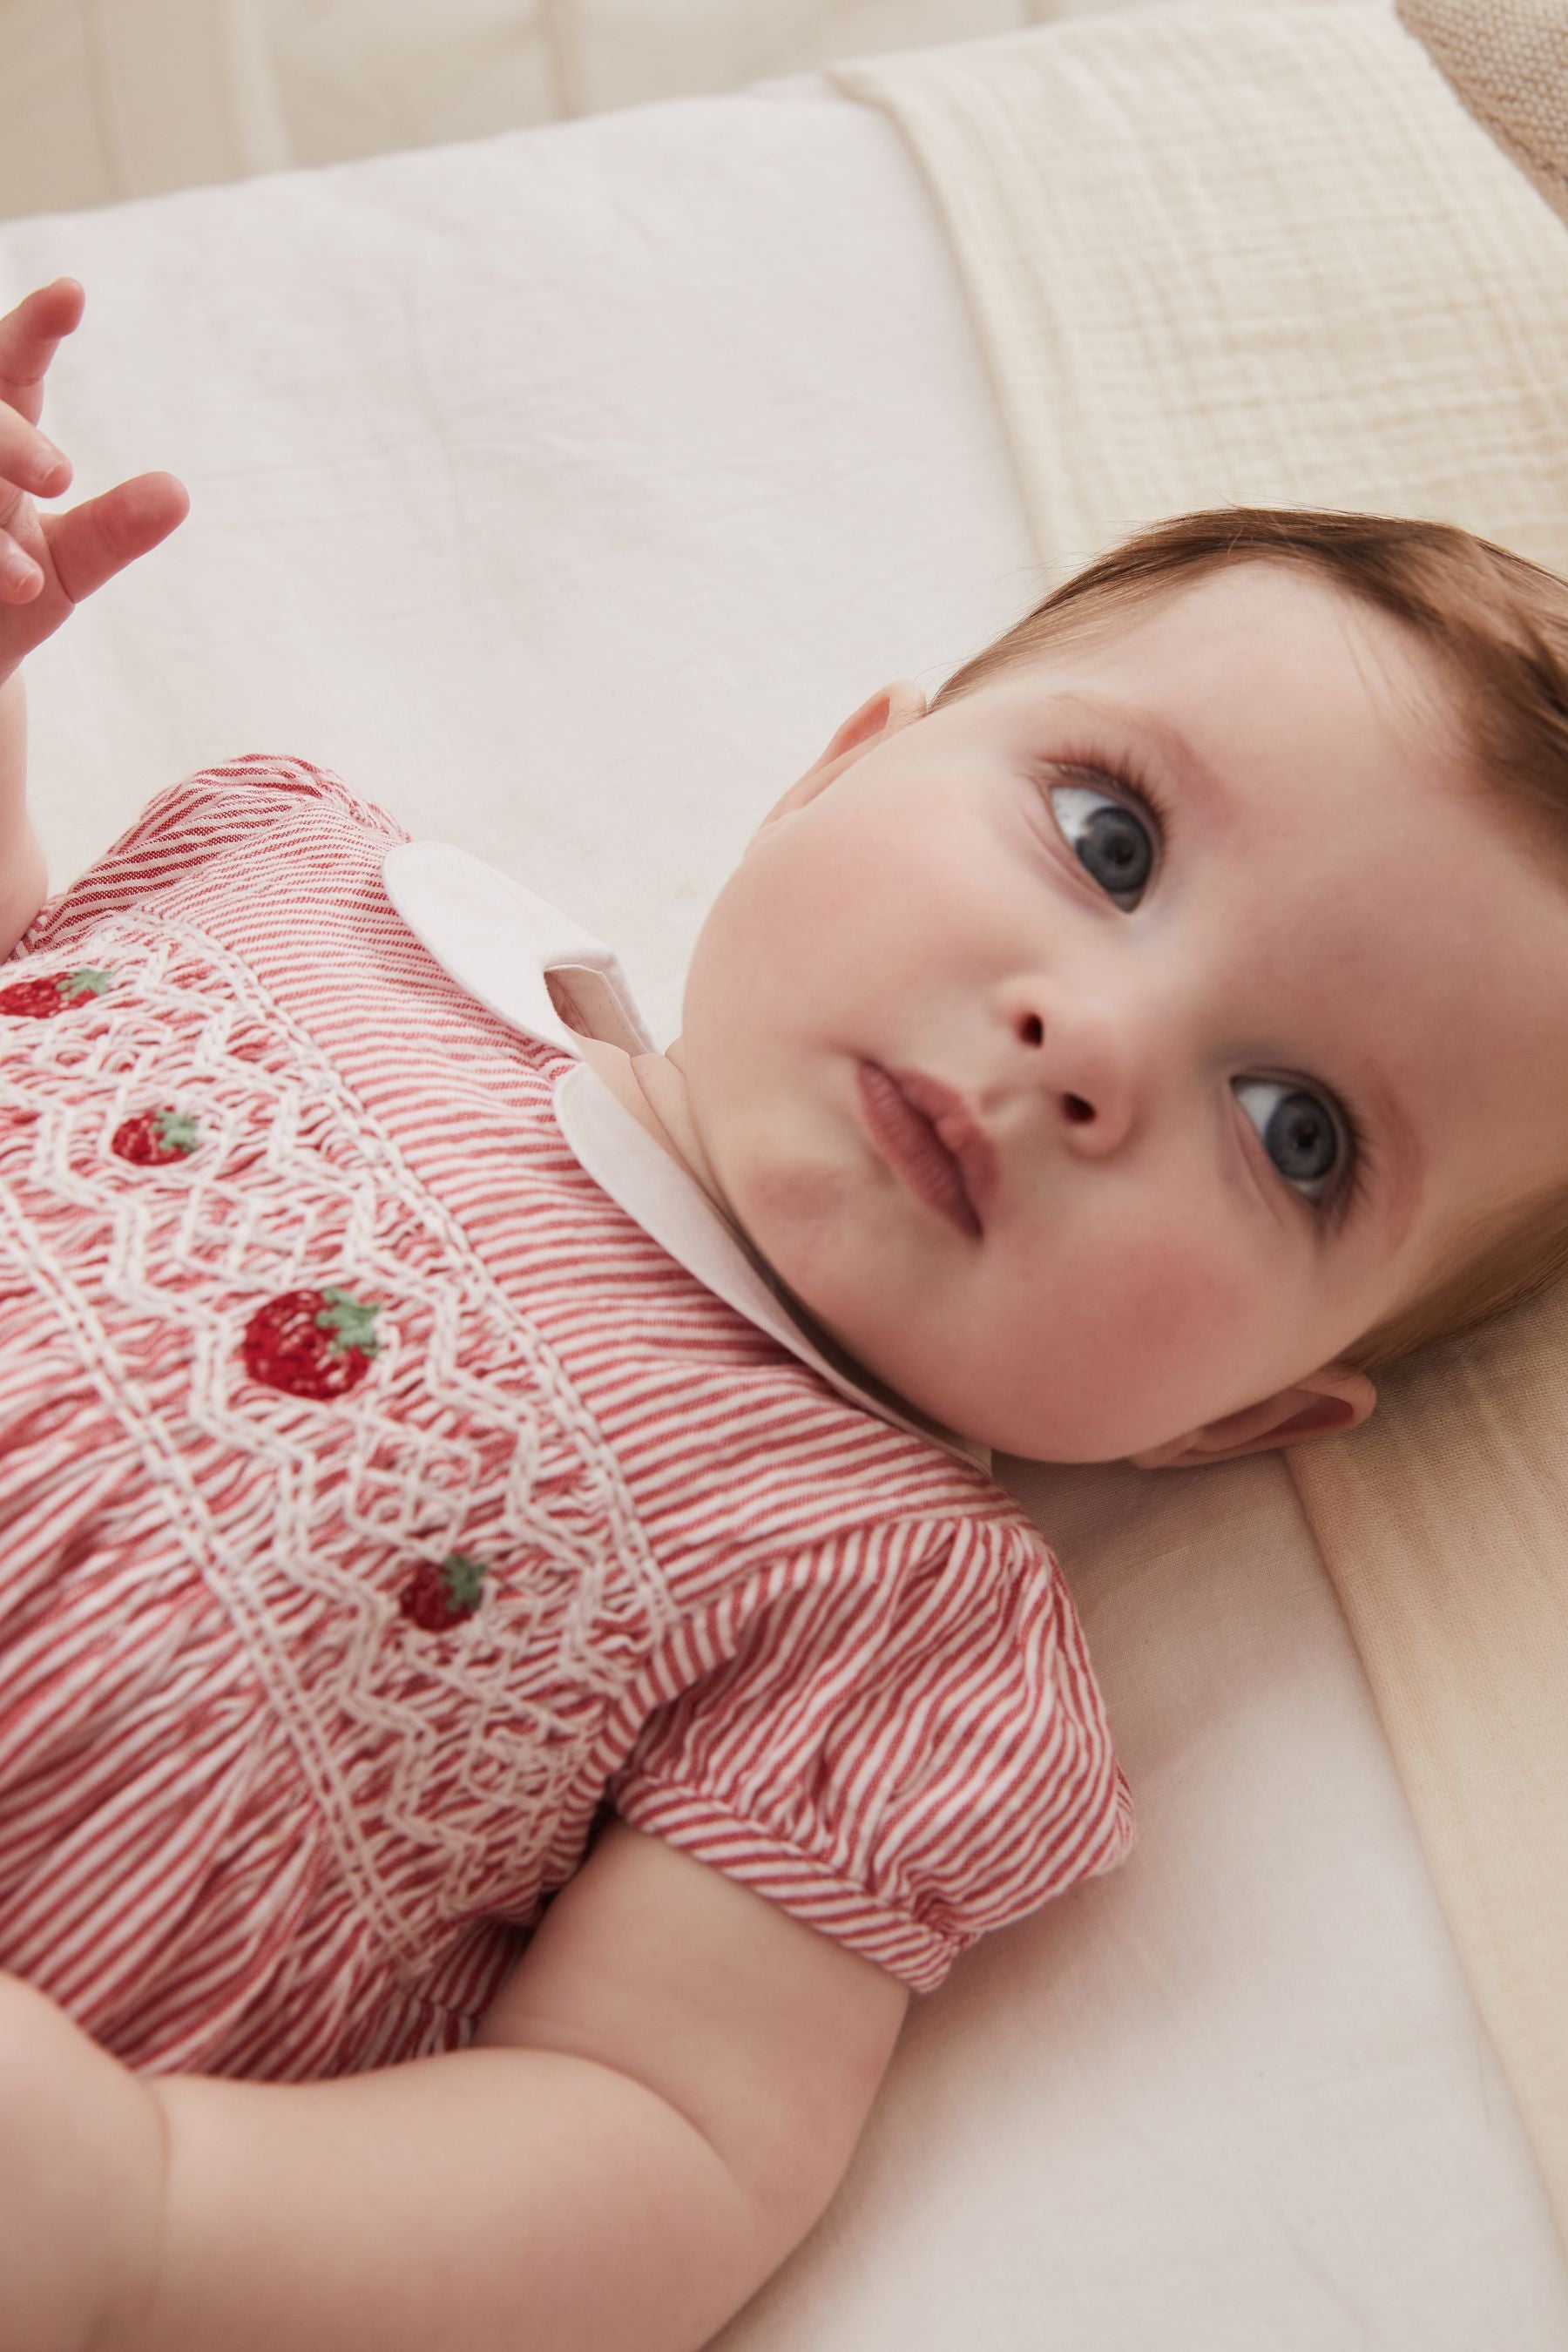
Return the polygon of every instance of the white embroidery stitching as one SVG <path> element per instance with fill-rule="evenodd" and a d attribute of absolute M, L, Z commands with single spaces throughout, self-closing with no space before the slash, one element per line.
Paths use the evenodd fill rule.
<path fill-rule="evenodd" d="M 274 1705 L 288 1722 L 356 1902 L 406 1969 L 429 1966 L 461 1917 L 534 1907 L 544 1850 L 598 1725 L 676 1612 L 612 1452 L 552 1349 L 498 1285 L 455 1221 L 416 1175 L 380 1121 L 243 961 L 195 926 L 160 916 L 155 941 L 134 915 L 100 920 L 70 953 L 114 971 L 111 992 L 28 1029 L 30 1053 L 0 1061 L 0 1105 L 37 1120 L 29 1175 L 6 1207 L 5 1255 L 48 1297 L 89 1375 L 134 1441 L 186 1549 L 223 1602 Z M 350 1393 L 318 1403 L 251 1381 L 240 1351 L 247 1316 L 279 1291 L 333 1283 L 382 1303 L 372 1372 Z M 479 1611 L 434 1636 L 407 1622 L 396 1597 L 415 1566 L 458 1548 L 489 1568 Z M 109 1137 L 129 1113 L 168 1101 L 197 1117 L 199 1145 L 191 1158 L 133 1169 L 108 1152 Z M 169 1331 L 180 1333 L 188 1378 L 168 1367 Z"/>

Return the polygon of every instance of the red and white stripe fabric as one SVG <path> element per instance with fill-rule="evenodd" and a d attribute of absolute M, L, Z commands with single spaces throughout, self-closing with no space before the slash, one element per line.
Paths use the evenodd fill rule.
<path fill-rule="evenodd" d="M 0 978 L 0 1965 L 37 1981 L 104 2043 L 141 2069 L 312 2079 L 464 2044 L 551 1895 L 582 1862 L 604 1808 L 722 1870 L 926 1991 L 971 1942 L 1124 1856 L 1132 1818 L 1079 1627 L 1054 1562 L 1019 1506 L 981 1470 L 857 1407 L 679 1265 L 584 1171 L 552 1116 L 551 1090 L 572 1057 L 514 1031 L 457 988 L 390 908 L 378 869 L 402 829 L 327 774 L 292 759 L 247 758 L 174 786 L 31 928 Z"/>

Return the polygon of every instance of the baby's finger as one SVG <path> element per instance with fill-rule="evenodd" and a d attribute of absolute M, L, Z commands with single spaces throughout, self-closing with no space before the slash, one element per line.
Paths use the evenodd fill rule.
<path fill-rule="evenodd" d="M 65 513 L 52 513 L 41 519 L 55 572 L 64 593 L 78 604 L 128 564 L 157 545 L 184 520 L 190 503 L 183 485 L 170 474 L 156 472 L 138 477 Z"/>
<path fill-rule="evenodd" d="M 44 379 L 60 341 L 79 324 L 86 296 L 79 281 L 65 277 L 30 294 L 0 319 L 0 400 L 36 425 L 42 408 Z"/>
<path fill-rule="evenodd" d="M 0 479 L 18 489 L 50 499 L 61 495 L 68 486 L 73 473 L 68 458 L 12 405 L 0 405 Z"/>
<path fill-rule="evenodd" d="M 22 604 L 31 601 L 45 584 L 41 569 L 7 532 L 0 531 L 0 597 L 7 604 Z"/>

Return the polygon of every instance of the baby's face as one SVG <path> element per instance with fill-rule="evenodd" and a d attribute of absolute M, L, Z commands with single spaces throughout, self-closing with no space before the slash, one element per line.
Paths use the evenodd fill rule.
<path fill-rule="evenodd" d="M 1568 1009 L 1568 896 L 1472 797 L 1445 740 L 1440 679 L 1398 625 L 1280 566 L 1255 562 L 1202 581 L 1095 643 L 1052 650 L 937 712 L 879 733 L 801 782 L 761 829 L 710 910 L 693 957 L 675 1061 L 709 1171 L 731 1214 L 792 1293 L 847 1354 L 926 1414 L 1000 1449 L 1043 1460 L 1094 1462 L 1143 1450 L 1247 1406 L 1324 1365 L 1424 1280 L 1464 1213 L 1504 1202 L 1568 1163 L 1568 1090 L 1553 1084 Z M 886 1073 L 921 1074 L 959 1094 L 991 1145 L 994 1178 L 979 1220 L 943 1211 L 899 1157 Z M 1169 815 L 1165 830 L 1115 772 L 1142 770 Z M 1367 1138 L 1357 1179 L 1352 1118 Z"/>

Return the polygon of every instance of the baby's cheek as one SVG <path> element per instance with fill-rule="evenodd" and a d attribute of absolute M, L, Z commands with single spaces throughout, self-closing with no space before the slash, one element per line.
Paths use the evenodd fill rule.
<path fill-rule="evenodd" d="M 1098 1324 L 1099 1353 L 1108 1389 L 1119 1381 L 1125 1403 L 1139 1398 L 1159 1410 L 1192 1406 L 1205 1411 L 1215 1381 L 1234 1378 L 1247 1332 L 1252 1286 L 1201 1250 L 1169 1237 L 1126 1242 L 1111 1260 L 1116 1271 L 1103 1291 Z"/>
<path fill-rule="evenodd" d="M 1131 1255 L 1122 1299 L 1124 1321 L 1139 1345 L 1162 1352 L 1187 1347 L 1203 1348 L 1234 1331 L 1247 1295 L 1245 1285 L 1200 1254 L 1168 1244 L 1152 1244 Z"/>

